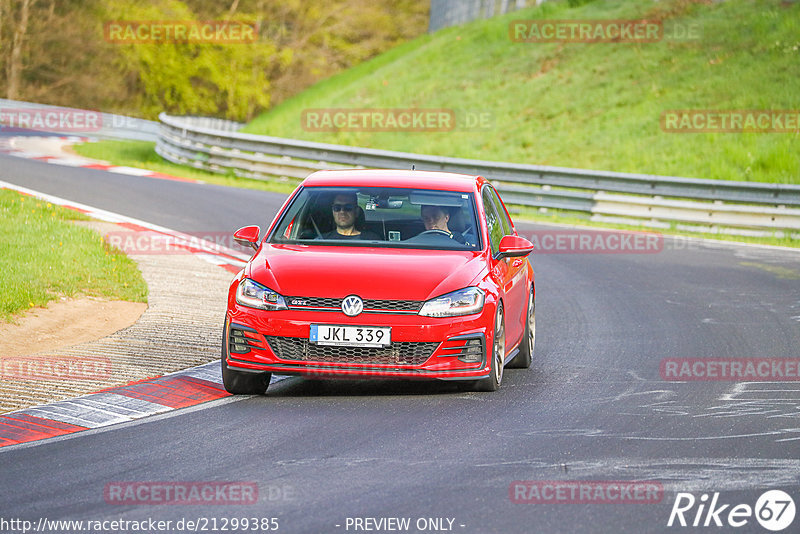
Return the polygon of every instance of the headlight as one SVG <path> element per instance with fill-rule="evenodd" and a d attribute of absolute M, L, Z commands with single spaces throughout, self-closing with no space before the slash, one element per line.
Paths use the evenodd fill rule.
<path fill-rule="evenodd" d="M 286 310 L 287 306 L 283 297 L 274 291 L 250 279 L 245 278 L 240 283 L 237 289 L 236 296 L 236 303 L 249 307 L 269 310 Z"/>
<path fill-rule="evenodd" d="M 418 315 L 433 317 L 448 317 L 465 315 L 477 313 L 481 311 L 484 305 L 485 299 L 485 295 L 483 291 L 476 287 L 469 287 L 430 300 L 424 303 Z"/>

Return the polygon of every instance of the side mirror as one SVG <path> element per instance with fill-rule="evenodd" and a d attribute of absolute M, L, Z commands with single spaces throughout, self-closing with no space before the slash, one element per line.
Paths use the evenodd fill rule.
<path fill-rule="evenodd" d="M 522 237 L 513 235 L 507 235 L 502 238 L 499 245 L 499 250 L 497 256 L 501 258 L 506 257 L 522 257 L 527 256 L 533 252 L 534 246 L 530 241 Z"/>
<path fill-rule="evenodd" d="M 260 226 L 248 226 L 238 229 L 233 235 L 235 241 L 240 245 L 244 247 L 250 246 L 256 251 L 258 248 L 258 240 L 260 232 Z"/>

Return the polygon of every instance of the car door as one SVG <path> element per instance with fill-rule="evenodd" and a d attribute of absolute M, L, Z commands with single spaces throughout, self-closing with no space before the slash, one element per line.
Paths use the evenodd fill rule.
<path fill-rule="evenodd" d="M 482 189 L 482 196 L 492 255 L 492 273 L 504 296 L 506 333 L 506 347 L 515 347 L 522 339 L 524 332 L 527 305 L 526 258 L 497 258 L 500 240 L 506 235 L 514 235 L 513 226 L 506 212 L 495 191 L 489 184 Z"/>

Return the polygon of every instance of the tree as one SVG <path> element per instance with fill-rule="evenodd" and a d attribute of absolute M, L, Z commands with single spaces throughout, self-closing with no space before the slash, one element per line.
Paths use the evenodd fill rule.
<path fill-rule="evenodd" d="M 322 79 L 365 60 L 426 31 L 428 0 L 331 0 L 327 2 L 307 0 L 147 0 L 0 0 L 0 87 L 0 93 L 17 99 L 155 118 L 161 110 L 178 114 L 199 114 L 246 120 Z M 104 24 L 119 20 L 140 21 L 191 21 L 232 20 L 257 24 L 257 42 L 245 44 L 201 43 L 197 44 L 177 43 L 120 44 L 105 38 Z"/>
<path fill-rule="evenodd" d="M 0 24 L 8 20 L 10 29 L 8 43 L 9 52 L 5 62 L 7 82 L 6 95 L 8 99 L 16 99 L 19 93 L 23 63 L 23 49 L 28 28 L 29 16 L 31 5 L 34 0 L 22 0 L 20 2 L 3 1 L 3 16 L 0 20 Z"/>

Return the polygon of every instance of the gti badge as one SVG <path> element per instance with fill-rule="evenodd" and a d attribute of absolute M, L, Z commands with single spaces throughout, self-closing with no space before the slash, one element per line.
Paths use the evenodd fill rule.
<path fill-rule="evenodd" d="M 356 316 L 362 313 L 363 309 L 363 302 L 361 298 L 355 295 L 351 295 L 343 299 L 341 307 L 344 314 L 350 317 Z"/>

